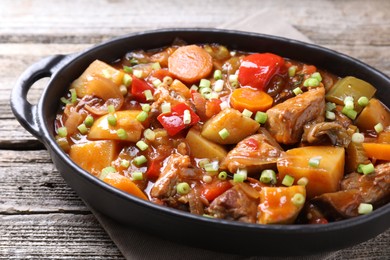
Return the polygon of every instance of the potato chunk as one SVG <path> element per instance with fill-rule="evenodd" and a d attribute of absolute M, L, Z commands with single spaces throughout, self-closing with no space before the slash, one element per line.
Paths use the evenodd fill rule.
<path fill-rule="evenodd" d="M 307 195 L 309 199 L 321 194 L 331 192 L 339 191 L 339 184 L 344 174 L 344 167 L 345 155 L 344 148 L 329 146 L 308 146 L 288 150 L 283 157 L 278 160 L 277 165 L 279 175 L 279 179 L 281 182 L 286 174 L 287 174 L 295 178 L 295 184 L 301 177 L 306 177 L 309 181 L 306 187 Z M 314 158 L 319 159 L 319 164 L 317 167 L 309 165 L 309 161 Z"/>
<path fill-rule="evenodd" d="M 289 187 L 263 187 L 260 192 L 260 203 L 258 207 L 259 211 L 258 218 L 258 222 L 261 224 L 292 224 L 295 220 L 302 209 L 303 208 L 306 195 L 306 191 L 304 186 L 293 186 Z"/>
<path fill-rule="evenodd" d="M 106 167 L 111 165 L 111 162 L 117 157 L 119 152 L 115 141 L 107 140 L 103 141 L 89 141 L 85 143 L 75 144 L 71 146 L 69 153 L 70 158 L 83 169 L 91 173 L 96 176 L 99 175 L 101 170 Z"/>
<path fill-rule="evenodd" d="M 127 110 L 125 111 L 120 111 L 113 113 L 117 120 L 116 124 L 117 125 L 113 126 L 108 123 L 108 115 L 102 116 L 94 123 L 89 132 L 88 137 L 90 139 L 96 140 L 99 139 L 118 140 L 136 142 L 141 138 L 142 131 L 144 127 L 136 118 L 141 111 L 137 110 Z M 121 128 L 125 130 L 127 134 L 127 138 L 121 139 L 117 134 L 117 130 Z"/>
<path fill-rule="evenodd" d="M 216 143 L 223 144 L 233 144 L 237 143 L 246 137 L 254 133 L 259 129 L 260 125 L 254 120 L 248 117 L 243 116 L 238 110 L 230 108 L 226 108 L 210 119 L 204 124 L 201 134 L 204 137 Z M 229 134 L 224 140 L 218 133 L 225 128 Z"/>
<path fill-rule="evenodd" d="M 72 82 L 71 88 L 75 88 L 78 97 L 83 97 L 87 94 L 88 90 L 88 86 L 90 81 L 95 78 L 98 77 L 108 78 L 119 87 L 122 84 L 124 73 L 103 62 L 99 60 L 94 60 L 96 61 L 92 62 L 79 78 Z"/>
<path fill-rule="evenodd" d="M 201 136 L 200 132 L 192 128 L 188 133 L 185 139 L 190 148 L 190 153 L 192 157 L 199 158 L 205 158 L 216 159 L 220 161 L 221 161 L 227 156 L 227 152 L 225 148 L 222 146 L 212 142 L 208 140 Z"/>

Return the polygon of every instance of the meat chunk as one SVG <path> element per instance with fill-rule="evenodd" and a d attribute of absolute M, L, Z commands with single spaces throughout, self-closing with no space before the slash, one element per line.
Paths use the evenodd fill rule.
<path fill-rule="evenodd" d="M 165 198 L 173 196 L 176 192 L 175 186 L 179 179 L 181 172 L 186 172 L 189 167 L 191 166 L 190 157 L 186 155 L 176 154 L 172 154 L 169 158 L 166 165 L 163 169 L 159 177 L 156 182 L 153 186 L 151 190 L 150 195 L 155 198 Z"/>
<path fill-rule="evenodd" d="M 230 220 L 237 220 L 242 222 L 251 223 L 256 223 L 258 199 L 252 197 L 247 194 L 239 185 L 236 185 L 231 188 L 219 196 L 211 203 L 206 212 L 211 215 L 217 218 L 225 219 Z"/>
<path fill-rule="evenodd" d="M 302 141 L 312 144 L 320 143 L 325 142 L 329 142 L 335 146 L 348 147 L 349 143 L 351 142 L 351 138 L 347 131 L 343 126 L 338 123 L 332 122 L 320 122 L 322 123 L 310 124 L 306 124 L 304 127 L 304 131 L 302 137 Z"/>
<path fill-rule="evenodd" d="M 376 207 L 384 204 L 390 201 L 390 163 L 387 163 L 376 166 L 375 172 L 367 175 L 362 175 L 358 173 L 350 173 L 341 183 L 341 191 L 323 194 L 314 198 L 311 202 L 318 206 L 326 216 L 335 219 L 340 219 L 353 217 L 358 215 L 358 208 L 361 203 L 368 203 L 372 204 Z"/>
<path fill-rule="evenodd" d="M 319 87 L 310 90 L 302 94 L 289 99 L 271 108 L 267 111 L 268 119 L 266 125 L 267 129 L 276 140 L 277 142 L 285 144 L 293 144 L 300 141 L 304 125 L 313 120 L 324 121 L 325 101 L 325 88 Z"/>
<path fill-rule="evenodd" d="M 390 201 L 390 163 L 385 163 L 375 166 L 375 172 L 367 175 L 362 175 L 358 173 L 352 173 L 347 176 L 341 183 L 341 189 L 346 190 L 354 189 L 358 189 L 363 199 L 363 202 L 372 204 L 376 206 L 382 205 Z"/>
<path fill-rule="evenodd" d="M 271 168 L 275 168 L 277 160 L 283 152 L 282 148 L 280 146 L 267 131 L 265 128 L 261 128 L 259 133 L 246 138 L 237 144 L 235 148 L 230 151 L 226 157 L 221 165 L 222 168 L 227 168 L 231 172 L 235 172 L 239 169 L 245 168 L 250 173 L 258 172 L 264 169 Z"/>

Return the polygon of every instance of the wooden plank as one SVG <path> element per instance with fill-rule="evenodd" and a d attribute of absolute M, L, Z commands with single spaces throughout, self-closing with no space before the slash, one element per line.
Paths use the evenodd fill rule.
<path fill-rule="evenodd" d="M 102 228 L 92 214 L 81 215 L 67 214 L 39 214 L 35 215 L 10 215 L 8 216 L 0 215 L 0 259 L 26 259 L 30 258 L 39 259 L 124 259 L 122 255 Z"/>
<path fill-rule="evenodd" d="M 19 214 L 47 212 L 74 212 L 85 213 L 89 212 L 87 208 L 78 196 L 65 182 L 51 161 L 48 152 L 44 150 L 23 151 L 23 152 L 11 150 L 0 150 L 0 185 L 0 214 Z"/>

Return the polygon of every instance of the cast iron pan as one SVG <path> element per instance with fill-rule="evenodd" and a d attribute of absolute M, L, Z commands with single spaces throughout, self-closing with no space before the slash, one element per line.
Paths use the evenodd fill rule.
<path fill-rule="evenodd" d="M 279 256 L 306 255 L 341 249 L 367 240 L 390 228 L 390 204 L 384 206 L 367 215 L 324 225 L 269 225 L 249 224 L 202 217 L 146 202 L 109 186 L 76 165 L 56 144 L 53 127 L 56 114 L 59 108 L 59 99 L 66 93 L 70 83 L 82 73 L 90 63 L 97 59 L 110 63 L 123 56 L 126 52 L 136 49 L 152 49 L 170 45 L 178 37 L 189 43 L 220 43 L 231 49 L 255 52 L 270 52 L 289 58 L 311 64 L 340 76 L 355 76 L 369 82 L 377 88 L 377 96 L 390 108 L 390 78 L 366 64 L 340 53 L 314 45 L 279 37 L 243 32 L 212 29 L 166 29 L 132 34 L 110 40 L 77 54 L 69 55 L 55 55 L 41 60 L 29 67 L 20 77 L 12 91 L 11 100 L 12 111 L 23 126 L 44 144 L 50 153 L 53 162 L 67 183 L 86 201 L 95 209 L 120 222 L 173 241 L 196 247 L 236 254 Z M 33 83 L 44 77 L 50 77 L 50 81 L 44 90 L 38 104 L 30 104 L 25 97 Z"/>

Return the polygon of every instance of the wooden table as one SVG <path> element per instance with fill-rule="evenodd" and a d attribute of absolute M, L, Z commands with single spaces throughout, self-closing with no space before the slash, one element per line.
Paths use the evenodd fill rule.
<path fill-rule="evenodd" d="M 122 255 L 91 213 L 76 194 L 68 187 L 51 162 L 48 154 L 41 144 L 18 124 L 10 110 L 9 103 L 10 92 L 17 78 L 29 65 L 45 56 L 60 53 L 64 54 L 78 51 L 112 37 L 136 31 L 166 27 L 216 27 L 234 18 L 243 17 L 259 10 L 275 11 L 290 24 L 317 44 L 331 48 L 359 59 L 390 75 L 390 1 L 385 0 L 333 1 L 313 1 L 309 0 L 293 1 L 272 0 L 266 1 L 228 1 L 224 0 L 204 1 L 154 1 L 150 0 L 130 1 L 119 0 L 93 1 L 33 1 L 1 0 L 0 6 L 0 164 L 0 258 L 40 258 L 123 259 Z M 46 80 L 40 80 L 29 94 L 29 100 L 34 103 L 38 98 Z M 348 252 L 352 252 L 353 248 L 337 256 L 348 258 Z M 382 251 L 371 257 L 385 258 Z M 382 236 L 390 236 L 388 231 Z M 374 246 L 368 242 L 368 246 Z"/>

